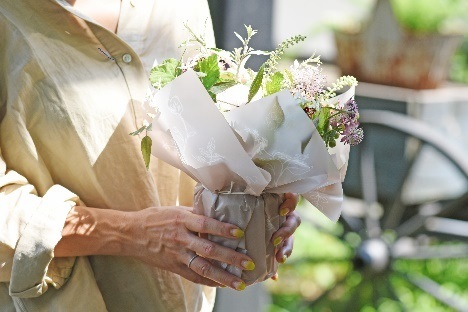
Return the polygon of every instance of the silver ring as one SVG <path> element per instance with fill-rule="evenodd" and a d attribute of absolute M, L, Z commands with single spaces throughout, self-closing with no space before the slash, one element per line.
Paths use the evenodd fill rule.
<path fill-rule="evenodd" d="M 195 254 L 189 261 L 187 265 L 189 269 L 190 267 L 190 266 L 194 260 L 196 258 L 200 256 L 197 254 Z"/>

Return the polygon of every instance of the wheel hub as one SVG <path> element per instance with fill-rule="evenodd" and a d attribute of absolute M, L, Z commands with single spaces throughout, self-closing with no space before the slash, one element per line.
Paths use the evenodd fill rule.
<path fill-rule="evenodd" d="M 390 263 L 390 253 L 389 248 L 385 242 L 381 239 L 370 239 L 362 242 L 362 244 L 358 248 L 354 260 L 354 264 L 357 269 L 362 269 L 370 271 L 374 273 L 381 273 L 385 271 L 388 267 Z"/>

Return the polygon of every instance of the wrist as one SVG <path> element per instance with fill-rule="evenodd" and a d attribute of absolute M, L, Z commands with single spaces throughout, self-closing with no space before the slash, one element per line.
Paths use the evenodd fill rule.
<path fill-rule="evenodd" d="M 97 255 L 126 255 L 130 253 L 131 243 L 131 233 L 129 233 L 132 226 L 132 212 L 126 212 L 107 209 L 101 209 L 77 206 L 70 211 L 67 217 L 62 233 L 62 238 L 57 245 L 54 251 L 56 257 Z"/>

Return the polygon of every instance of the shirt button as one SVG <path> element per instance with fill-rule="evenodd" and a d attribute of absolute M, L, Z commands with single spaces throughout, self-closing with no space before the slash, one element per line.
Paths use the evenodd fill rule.
<path fill-rule="evenodd" d="M 130 63 L 132 60 L 132 56 L 129 54 L 124 54 L 123 57 L 122 56 L 124 62 L 126 63 Z"/>

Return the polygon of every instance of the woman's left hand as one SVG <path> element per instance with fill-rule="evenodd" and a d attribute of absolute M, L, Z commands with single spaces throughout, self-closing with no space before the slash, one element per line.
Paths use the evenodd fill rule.
<path fill-rule="evenodd" d="M 286 193 L 284 202 L 281 204 L 279 213 L 283 216 L 286 216 L 286 220 L 278 231 L 275 232 L 272 237 L 272 241 L 276 248 L 276 258 L 279 263 L 284 263 L 291 254 L 293 249 L 294 237 L 294 233 L 299 226 L 301 222 L 301 220 L 295 209 L 298 202 L 298 195 L 291 193 Z"/>

